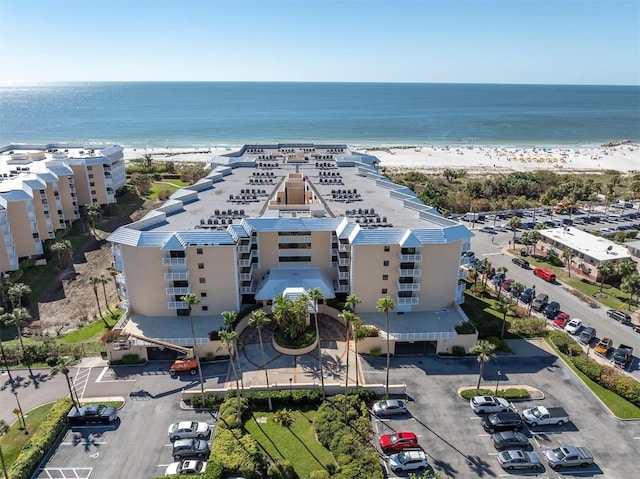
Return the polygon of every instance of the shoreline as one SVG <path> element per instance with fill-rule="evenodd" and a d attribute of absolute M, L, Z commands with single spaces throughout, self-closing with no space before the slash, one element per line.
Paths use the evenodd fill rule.
<path fill-rule="evenodd" d="M 392 170 L 414 169 L 427 171 L 440 170 L 447 168 L 470 169 L 480 169 L 480 173 L 495 173 L 517 171 L 530 171 L 538 169 L 553 169 L 557 171 L 599 171 L 611 169 L 626 172 L 640 171 L 640 144 L 625 141 L 618 144 L 612 142 L 606 145 L 545 147 L 521 147 L 470 145 L 431 145 L 427 146 L 413 145 L 390 145 L 348 146 L 353 151 L 374 156 L 380 160 L 380 166 Z M 239 151 L 240 147 L 213 146 L 211 147 L 173 148 L 169 147 L 124 148 L 125 161 L 130 161 L 149 153 L 155 161 L 207 162 L 214 157 Z"/>

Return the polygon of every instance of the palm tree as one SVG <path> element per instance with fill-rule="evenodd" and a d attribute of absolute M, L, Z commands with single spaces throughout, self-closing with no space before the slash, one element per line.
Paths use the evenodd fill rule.
<path fill-rule="evenodd" d="M 23 361 L 28 365 L 30 365 L 30 358 L 27 354 L 23 340 L 22 333 L 22 326 L 26 326 L 32 319 L 27 309 L 23 308 L 15 308 L 12 312 L 0 314 L 0 321 L 11 323 L 15 326 L 21 348 L 23 355 Z"/>
<path fill-rule="evenodd" d="M 69 368 L 75 364 L 75 360 L 68 356 L 62 356 L 57 359 L 56 365 L 50 370 L 50 376 L 55 376 L 59 371 L 65 376 L 70 396 L 73 406 L 80 407 L 80 400 L 76 397 L 74 400 L 74 391 L 72 387 L 69 375 L 70 371 Z"/>
<path fill-rule="evenodd" d="M 357 327 L 358 319 L 357 315 L 353 322 L 354 336 L 353 334 L 354 340 L 355 364 L 356 386 L 356 393 L 358 390 L 359 383 L 358 374 L 358 366 L 359 358 L 358 360 L 357 340 L 358 342 L 357 333 Z M 346 298 L 345 304 L 355 315 L 357 305 L 363 303 L 355 294 L 351 294 Z"/>
<path fill-rule="evenodd" d="M 51 252 L 56 254 L 59 267 L 65 267 L 72 256 L 73 250 L 71 242 L 68 240 L 63 240 L 53 243 L 50 247 Z"/>
<path fill-rule="evenodd" d="M 112 316 L 114 314 L 109 305 L 108 298 L 106 290 L 106 284 L 110 281 L 103 275 L 105 274 L 101 273 L 99 279 L 102 286 L 105 303 L 107 309 Z"/>
<path fill-rule="evenodd" d="M 602 293 L 604 281 L 606 279 L 613 273 L 613 267 L 609 261 L 601 261 L 597 266 L 597 271 L 601 281 L 600 288 L 600 293 Z"/>
<path fill-rule="evenodd" d="M 107 271 L 112 278 L 118 299 L 119 303 L 122 299 L 120 295 L 116 278 L 120 273 L 122 272 L 113 266 L 112 266 L 108 268 L 107 267 Z"/>
<path fill-rule="evenodd" d="M 237 410 L 237 419 L 240 420 L 241 416 L 241 403 L 239 382 L 237 373 L 235 369 L 235 363 L 233 358 L 234 354 L 234 345 L 237 340 L 237 331 L 220 331 L 220 337 L 222 342 L 225 346 L 228 352 L 232 369 L 236 384 Z"/>
<path fill-rule="evenodd" d="M 201 303 L 196 295 L 192 293 L 189 293 L 179 299 L 188 305 L 188 314 L 189 320 L 193 343 L 193 354 L 196 361 L 199 377 L 201 388 L 202 399 L 204 402 L 204 383 L 200 361 L 200 360 L 196 352 L 196 340 L 192 316 L 192 306 Z"/>
<path fill-rule="evenodd" d="M 511 307 L 511 303 L 502 299 L 496 303 L 496 310 L 503 314 L 502 322 L 501 335 L 501 339 L 504 339 L 504 337 L 506 326 L 506 317 Z"/>
<path fill-rule="evenodd" d="M 573 257 L 573 251 L 570 247 L 565 247 L 563 251 L 561 256 L 563 260 L 567 267 L 568 276 L 570 277 L 571 273 L 571 261 Z"/>
<path fill-rule="evenodd" d="M 359 393 L 359 371 L 358 366 L 359 362 L 358 349 L 358 344 L 359 340 L 364 339 L 367 332 L 363 326 L 362 319 L 356 315 L 355 320 L 353 324 L 353 330 L 354 350 L 356 361 L 356 366 L 355 370 L 356 378 L 356 392 Z"/>
<path fill-rule="evenodd" d="M 479 377 L 476 389 L 480 389 L 480 386 L 485 364 L 487 362 L 492 358 L 495 357 L 495 353 L 496 346 L 492 343 L 486 340 L 479 340 L 470 350 L 470 352 L 478 354 L 477 358 L 480 368 Z"/>
<path fill-rule="evenodd" d="M 513 241 L 514 249 L 516 244 L 515 242 L 516 238 L 517 230 L 521 228 L 522 224 L 520 218 L 516 216 L 514 216 L 509 220 L 508 225 L 513 231 Z"/>
<path fill-rule="evenodd" d="M 350 331 L 352 323 L 356 320 L 356 315 L 352 311 L 345 309 L 338 316 L 345 321 L 346 329 L 346 362 L 345 385 L 345 391 L 344 414 L 344 421 L 346 425 L 348 423 L 347 412 L 348 384 L 349 380 L 348 376 L 349 374 L 350 338 Z"/>
<path fill-rule="evenodd" d="M 627 259 L 623 261 L 616 264 L 614 268 L 615 272 L 623 278 L 629 275 L 637 272 L 637 267 L 636 263 L 632 260 Z"/>
<path fill-rule="evenodd" d="M 8 291 L 8 295 L 12 305 L 12 308 L 22 308 L 22 298 L 31 293 L 31 288 L 27 285 L 23 283 L 16 283 L 9 287 Z"/>
<path fill-rule="evenodd" d="M 629 296 L 628 308 L 630 312 L 631 306 L 633 301 L 633 297 L 640 294 L 640 274 L 635 272 L 625 276 L 622 280 L 620 287 L 622 291 L 629 293 L 630 297 Z"/>
<path fill-rule="evenodd" d="M 322 393 L 323 401 L 326 397 L 325 392 L 322 355 L 321 345 L 321 341 L 319 329 L 318 316 L 318 301 L 323 298 L 323 294 L 319 288 L 315 288 L 307 291 L 308 298 L 313 301 L 314 319 L 315 327 L 316 331 L 317 345 L 317 351 L 321 384 Z"/>
<path fill-rule="evenodd" d="M 102 313 L 101 308 L 98 292 L 98 285 L 102 283 L 101 282 L 100 278 L 91 276 L 89 279 L 89 282 L 91 285 L 93 289 L 98 308 L 98 310 L 100 317 L 108 329 L 109 325 L 104 317 Z"/>
<path fill-rule="evenodd" d="M 237 319 L 237 313 L 232 311 L 225 311 L 221 313 L 223 318 L 223 322 L 227 327 L 229 331 L 233 330 L 233 327 Z M 243 373 L 240 362 L 239 354 L 235 354 L 235 358 L 237 363 L 237 370 L 240 376 L 240 381 L 242 389 L 244 390 L 243 377 Z M 238 338 L 236 335 L 236 341 L 233 346 L 235 351 L 238 352 L 239 348 Z"/>
<path fill-rule="evenodd" d="M 267 316 L 262 310 L 258 310 L 253 313 L 251 318 L 248 322 L 249 326 L 253 327 L 255 326 L 258 332 L 260 346 L 263 363 L 263 368 L 265 373 L 265 377 L 267 389 L 268 403 L 269 411 L 272 411 L 272 405 L 268 372 L 262 337 L 261 332 L 262 327 L 267 324 L 270 320 Z"/>
<path fill-rule="evenodd" d="M 395 309 L 396 305 L 395 301 L 388 296 L 387 297 L 378 299 L 377 304 L 377 310 L 386 314 L 386 383 L 386 397 L 389 398 L 389 383 L 390 361 L 390 340 L 389 317 L 389 311 Z"/>
<path fill-rule="evenodd" d="M 496 285 L 497 289 L 498 287 L 498 292 L 497 299 L 500 300 L 500 298 L 502 287 L 502 283 L 505 281 L 506 277 L 506 273 L 508 272 L 508 268 L 504 266 L 498 267 L 498 271 L 502 273 L 502 281 L 499 281 Z"/>
<path fill-rule="evenodd" d="M 5 316 L 5 312 L 4 308 L 0 307 L 0 359 L 4 362 L 9 379 L 13 392 L 14 386 L 15 388 L 14 382 L 4 350 L 2 339 L 2 325 L 4 321 Z"/>

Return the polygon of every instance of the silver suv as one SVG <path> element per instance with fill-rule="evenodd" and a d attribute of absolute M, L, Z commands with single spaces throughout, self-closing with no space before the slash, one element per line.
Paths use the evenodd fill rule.
<path fill-rule="evenodd" d="M 622 323 L 627 323 L 631 322 L 631 316 L 623 311 L 617 310 L 608 310 L 607 313 L 608 316 Z"/>

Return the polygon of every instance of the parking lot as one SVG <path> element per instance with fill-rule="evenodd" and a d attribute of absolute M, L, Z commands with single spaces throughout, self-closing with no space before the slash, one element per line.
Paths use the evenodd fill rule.
<path fill-rule="evenodd" d="M 485 370 L 483 386 L 491 389 L 496 386 L 497 371 L 501 371 L 501 385 L 525 384 L 540 389 L 545 395 L 545 400 L 514 403 L 518 411 L 539 405 L 564 407 L 571 416 L 571 422 L 562 426 L 538 427 L 530 431 L 526 426 L 521 431 L 530 438 L 530 449 L 542 457 L 542 450 L 567 445 L 588 447 L 594 456 L 595 464 L 585 468 L 578 467 L 557 472 L 546 466 L 543 472 L 526 471 L 507 472 L 497 464 L 497 453 L 480 424 L 481 417 L 473 413 L 468 403 L 456 394 L 460 386 L 474 387 L 478 378 L 478 365 L 475 358 L 455 359 L 441 359 L 433 357 L 393 357 L 392 382 L 407 384 L 410 415 L 386 419 L 374 419 L 373 425 L 376 439 L 381 434 L 397 431 L 412 431 L 418 435 L 420 444 L 428 455 L 430 464 L 455 478 L 500 477 L 538 477 L 543 478 L 588 477 L 625 478 L 636 477 L 639 462 L 637 452 L 640 442 L 640 423 L 616 420 L 562 362 L 541 350 L 539 355 L 526 357 L 501 357 L 488 363 Z M 365 375 L 370 382 L 384 381 L 384 358 L 365 361 Z M 389 477 L 407 477 L 408 474 L 390 474 Z"/>

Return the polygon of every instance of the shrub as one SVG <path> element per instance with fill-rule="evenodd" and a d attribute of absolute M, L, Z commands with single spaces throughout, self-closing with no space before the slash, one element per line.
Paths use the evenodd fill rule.
<path fill-rule="evenodd" d="M 503 390 L 499 390 L 496 395 L 495 390 L 484 389 L 483 388 L 479 389 L 470 389 L 461 391 L 460 396 L 465 399 L 469 400 L 476 396 L 486 396 L 484 395 L 500 397 L 508 400 L 521 399 L 525 399 L 529 398 L 529 392 L 525 389 L 514 388 L 510 388 Z"/>
<path fill-rule="evenodd" d="M 280 460 L 282 461 L 277 461 L 269 466 L 267 473 L 269 478 L 274 479 L 299 479 L 299 477 L 295 471 L 293 467 L 289 462 L 285 460 Z"/>
<path fill-rule="evenodd" d="M 127 365 L 131 365 L 138 364 L 142 362 L 138 354 L 127 354 L 122 357 L 122 364 Z"/>
<path fill-rule="evenodd" d="M 598 382 L 605 369 L 605 367 L 594 360 L 583 356 L 578 356 L 576 357 L 572 357 L 571 360 L 574 365 L 579 370 L 583 373 L 590 379 L 596 382 Z"/>
<path fill-rule="evenodd" d="M 511 352 L 511 348 L 507 342 L 507 341 L 494 336 L 487 338 L 488 341 L 496 346 L 496 349 L 505 352 Z"/>
<path fill-rule="evenodd" d="M 378 337 L 380 329 L 378 327 L 371 325 L 364 325 L 359 328 L 364 337 Z"/>
<path fill-rule="evenodd" d="M 460 357 L 465 355 L 466 351 L 464 347 L 459 345 L 455 345 L 451 347 L 451 352 L 453 356 L 457 356 Z"/>
<path fill-rule="evenodd" d="M 214 410 L 218 408 L 222 401 L 222 398 L 216 395 L 206 394 L 205 393 L 204 398 L 202 394 L 196 394 L 191 398 L 190 405 L 194 408 L 199 409 L 203 408 L 204 409 Z"/>
<path fill-rule="evenodd" d="M 275 423 L 287 428 L 288 428 L 293 424 L 294 420 L 291 410 L 284 408 L 275 412 L 273 418 Z"/>
<path fill-rule="evenodd" d="M 371 349 L 369 353 L 372 357 L 378 357 L 382 356 L 382 351 L 380 347 L 375 347 Z"/>
<path fill-rule="evenodd" d="M 248 408 L 246 398 L 241 398 L 241 418 L 237 419 L 237 400 L 234 392 L 232 392 L 221 404 L 219 408 L 219 413 L 218 426 L 222 428 L 234 429 L 242 427 L 242 417 L 246 412 Z"/>
<path fill-rule="evenodd" d="M 465 321 L 455 326 L 455 329 L 456 333 L 461 334 L 472 334 L 476 333 L 476 329 L 472 322 L 470 321 Z"/>
<path fill-rule="evenodd" d="M 547 260 L 551 265 L 555 266 L 560 267 L 564 266 L 562 259 L 555 255 L 549 255 L 548 257 L 547 255 Z"/>
<path fill-rule="evenodd" d="M 314 471 L 309 474 L 308 479 L 330 479 L 330 475 L 328 471 L 324 470 L 316 470 L 318 471 Z"/>
<path fill-rule="evenodd" d="M 272 405 L 276 408 L 286 406 L 295 406 L 299 408 L 312 407 L 319 405 L 322 401 L 322 392 L 318 389 L 302 389 L 289 392 L 288 390 L 271 390 Z M 268 391 L 257 392 L 247 393 L 244 397 L 248 400 L 251 407 L 259 409 L 263 409 L 267 407 L 268 403 Z"/>
<path fill-rule="evenodd" d="M 511 320 L 509 330 L 512 334 L 525 337 L 540 337 L 546 330 L 547 324 L 545 319 L 532 317 L 530 318 Z"/>
<path fill-rule="evenodd" d="M 213 441 L 211 457 L 215 459 L 222 464 L 225 472 L 237 472 L 248 479 L 259 479 L 264 477 L 264 459 L 260 452 L 259 445 L 250 435 L 246 435 L 239 429 L 229 429 L 220 427 L 216 429 L 215 441 Z"/>

